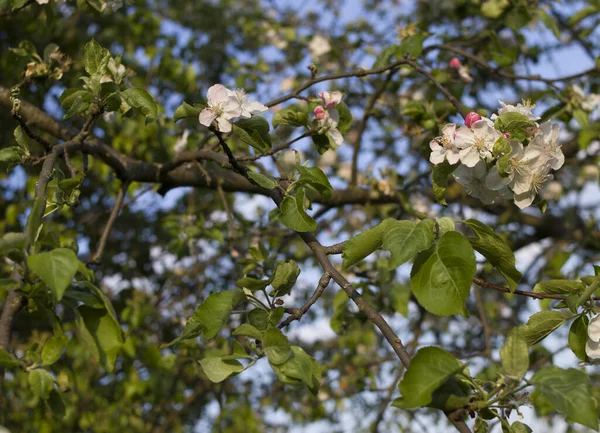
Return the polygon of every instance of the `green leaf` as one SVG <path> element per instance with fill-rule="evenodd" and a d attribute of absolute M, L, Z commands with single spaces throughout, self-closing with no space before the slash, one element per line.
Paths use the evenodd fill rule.
<path fill-rule="evenodd" d="M 296 181 L 301 184 L 307 185 L 317 191 L 321 195 L 324 200 L 331 200 L 333 189 L 327 177 L 319 167 L 306 167 L 298 165 L 296 168 L 301 176 Z"/>
<path fill-rule="evenodd" d="M 277 128 L 279 125 L 302 126 L 308 126 L 308 112 L 306 104 L 296 104 L 289 107 L 280 110 L 274 114 L 272 121 L 273 128 Z"/>
<path fill-rule="evenodd" d="M 64 293 L 79 267 L 79 261 L 76 255 L 72 250 L 65 248 L 58 248 L 48 252 L 40 253 L 30 256 L 27 261 L 28 267 L 44 281 L 53 291 L 58 301 L 62 299 Z"/>
<path fill-rule="evenodd" d="M 208 357 L 199 361 L 200 364 L 209 380 L 214 383 L 219 383 L 226 379 L 233 374 L 241 372 L 244 370 L 243 364 L 236 360 L 224 360 L 218 357 Z"/>
<path fill-rule="evenodd" d="M 28 381 L 31 391 L 37 396 L 44 399 L 48 399 L 52 390 L 54 386 L 54 380 L 51 374 L 44 369 L 38 368 L 33 370 L 28 373 Z"/>
<path fill-rule="evenodd" d="M 15 129 L 13 134 L 16 142 L 22 150 L 28 153 L 29 151 L 29 139 L 28 137 L 21 127 L 22 126 L 17 126 Z"/>
<path fill-rule="evenodd" d="M 394 401 L 393 406 L 407 409 L 426 406 L 432 402 L 432 393 L 441 386 L 455 374 L 463 369 L 465 365 L 448 352 L 436 347 L 426 347 L 420 349 L 412 360 L 399 385 L 399 389 L 402 396 Z"/>
<path fill-rule="evenodd" d="M 8 352 L 4 350 L 0 347 L 0 367 L 10 368 L 19 366 L 20 362 L 15 356 Z"/>
<path fill-rule="evenodd" d="M 496 118 L 494 125 L 494 128 L 504 133 L 509 133 L 512 140 L 524 140 L 527 136 L 527 129 L 530 128 L 535 127 L 535 123 L 530 120 L 525 116 L 517 112 L 506 112 Z"/>
<path fill-rule="evenodd" d="M 455 171 L 459 164 L 451 165 L 446 160 L 440 164 L 434 165 L 432 169 L 432 184 L 436 201 L 440 204 L 447 206 L 447 203 L 445 199 L 445 193 L 448 186 L 448 176 L 454 171 Z"/>
<path fill-rule="evenodd" d="M 168 347 L 183 340 L 188 339 L 195 338 L 201 335 L 205 338 L 213 338 L 224 325 L 228 318 L 233 307 L 234 291 L 224 291 L 209 295 L 196 309 L 192 315 L 187 321 L 183 331 L 181 335 L 169 343 L 161 347 Z"/>
<path fill-rule="evenodd" d="M 581 282 L 577 281 L 565 280 L 547 280 L 537 283 L 534 287 L 534 293 L 557 294 L 567 294 L 579 292 L 585 289 L 585 284 Z"/>
<path fill-rule="evenodd" d="M 560 41 L 561 36 L 559 27 L 557 21 L 548 14 L 545 10 L 540 8 L 540 9 L 535 10 L 539 18 L 544 24 L 547 29 L 551 30 L 555 37 Z"/>
<path fill-rule="evenodd" d="M 567 416 L 567 422 L 576 422 L 598 431 L 598 413 L 595 405 L 588 375 L 583 371 L 571 368 L 565 370 L 555 366 L 550 366 L 542 369 L 535 373 L 531 380 L 531 382 L 554 407 L 560 412 Z"/>
<path fill-rule="evenodd" d="M 581 315 L 573 321 L 569 331 L 568 339 L 568 343 L 569 347 L 578 358 L 584 361 L 586 360 L 586 356 L 585 347 L 588 340 L 588 326 L 589 320 L 587 316 Z"/>
<path fill-rule="evenodd" d="M 45 401 L 48 407 L 52 412 L 54 416 L 58 418 L 62 418 L 66 415 L 66 411 L 64 403 L 61 396 L 57 391 L 53 389 L 50 393 L 49 398 Z"/>
<path fill-rule="evenodd" d="M 413 57 L 420 57 L 423 48 L 422 46 L 427 34 L 422 32 L 419 32 L 415 34 L 407 37 L 403 39 L 397 51 L 397 57 L 399 58 L 405 55 Z"/>
<path fill-rule="evenodd" d="M 66 111 L 66 112 L 63 118 L 67 119 L 86 110 L 93 100 L 94 96 L 89 90 L 85 90 L 74 88 L 67 89 L 60 95 L 60 102 L 62 106 Z"/>
<path fill-rule="evenodd" d="M 339 119 L 337 128 L 343 135 L 347 134 L 350 130 L 352 125 L 352 115 L 348 107 L 344 102 L 341 102 L 334 107 L 339 112 Z"/>
<path fill-rule="evenodd" d="M 238 287 L 244 288 L 248 289 L 252 291 L 262 290 L 266 288 L 269 284 L 269 280 L 263 280 L 256 278 L 245 276 L 240 279 L 236 283 Z"/>
<path fill-rule="evenodd" d="M 153 98 L 145 89 L 139 88 L 129 88 L 120 93 L 121 95 L 129 105 L 140 110 L 145 117 L 146 120 L 146 124 L 158 117 L 158 106 Z"/>
<path fill-rule="evenodd" d="M 261 308 L 255 308 L 248 313 L 248 319 L 251 325 L 262 332 L 266 329 L 269 322 L 269 313 Z"/>
<path fill-rule="evenodd" d="M 0 240 L 0 255 L 3 255 L 12 250 L 16 249 L 20 250 L 25 248 L 26 243 L 26 239 L 24 233 L 19 233 L 9 232 L 4 234 Z"/>
<path fill-rule="evenodd" d="M 91 76 L 96 74 L 103 75 L 106 71 L 107 64 L 110 56 L 107 50 L 104 49 L 93 39 L 85 45 L 85 63 L 84 63 L 86 72 Z"/>
<path fill-rule="evenodd" d="M 246 323 L 241 325 L 232 332 L 232 335 L 236 336 L 239 335 L 256 339 L 261 339 L 262 335 L 260 331 L 255 327 L 249 324 L 246 324 Z"/>
<path fill-rule="evenodd" d="M 322 374 L 320 365 L 301 348 L 297 346 L 291 346 L 292 355 L 287 361 L 280 365 L 275 365 L 271 363 L 271 366 L 280 380 L 285 383 L 295 385 L 304 382 L 315 396 L 318 391 Z"/>
<path fill-rule="evenodd" d="M 57 335 L 49 338 L 44 345 L 41 356 L 42 356 L 42 361 L 44 365 L 51 365 L 58 361 L 68 341 L 68 337 L 65 335 Z"/>
<path fill-rule="evenodd" d="M 492 152 L 495 157 L 498 157 L 510 154 L 512 150 L 509 140 L 503 135 L 501 135 L 494 144 Z"/>
<path fill-rule="evenodd" d="M 0 162 L 4 163 L 8 162 L 9 163 L 16 163 L 21 162 L 20 148 L 16 146 L 13 146 L 1 149 L 0 150 Z"/>
<path fill-rule="evenodd" d="M 435 246 L 426 251 L 419 253 L 411 271 L 411 283 L 414 294 L 418 301 L 427 311 L 440 316 L 456 314 L 466 314 L 465 305 L 476 270 L 475 256 L 472 247 L 466 238 L 457 232 L 448 232 L 442 236 Z"/>
<path fill-rule="evenodd" d="M 337 148 L 338 146 L 328 133 L 325 134 L 311 135 L 311 139 L 315 145 L 320 155 L 324 154 L 328 150 Z"/>
<path fill-rule="evenodd" d="M 254 116 L 250 118 L 238 120 L 233 126 L 233 132 L 244 142 L 260 152 L 265 152 L 269 150 L 272 145 L 269 133 L 270 127 L 268 121 L 262 117 L 258 116 Z"/>
<path fill-rule="evenodd" d="M 542 340 L 548 335 L 562 325 L 566 320 L 560 312 L 554 311 L 541 311 L 531 316 L 526 324 L 519 327 L 521 336 L 530 347 Z"/>
<path fill-rule="evenodd" d="M 362 260 L 376 250 L 380 248 L 383 242 L 383 235 L 396 220 L 392 219 L 386 219 L 379 224 L 353 237 L 344 244 L 342 255 L 343 259 L 342 268 L 345 269 Z"/>
<path fill-rule="evenodd" d="M 526 373 L 529 367 L 529 356 L 527 342 L 520 336 L 518 328 L 514 328 L 508 335 L 503 346 L 500 351 L 501 358 L 503 367 L 509 375 L 516 376 L 520 376 Z"/>
<path fill-rule="evenodd" d="M 113 317 L 108 310 L 93 308 L 86 306 L 81 306 L 76 309 L 76 320 L 81 338 L 86 344 L 93 357 L 109 372 L 113 371 L 116 358 L 124 343 L 123 333 L 118 322 Z"/>
<path fill-rule="evenodd" d="M 589 118 L 588 113 L 580 109 L 575 109 L 573 112 L 573 117 L 579 124 L 584 129 L 589 127 Z"/>
<path fill-rule="evenodd" d="M 508 282 L 511 292 L 515 290 L 522 276 L 515 266 L 515 258 L 513 252 L 503 239 L 493 231 L 493 229 L 480 221 L 473 219 L 465 220 L 465 222 L 477 237 L 470 237 L 468 238 L 473 248 L 483 255 L 504 277 Z"/>
<path fill-rule="evenodd" d="M 253 180 L 260 186 L 264 188 L 271 189 L 276 188 L 279 184 L 277 180 L 272 176 L 259 173 L 251 171 L 248 171 L 248 176 Z"/>
<path fill-rule="evenodd" d="M 289 294 L 291 289 L 294 285 L 301 271 L 295 261 L 289 259 L 289 261 L 279 264 L 275 270 L 271 284 L 275 291 L 271 296 L 283 296 Z"/>
<path fill-rule="evenodd" d="M 33 245 L 37 239 L 42 221 L 43 214 L 45 210 L 46 202 L 45 198 L 41 197 L 37 197 L 34 201 L 29 215 L 27 221 L 26 225 L 27 229 L 26 235 L 27 245 Z"/>
<path fill-rule="evenodd" d="M 203 108 L 202 106 L 193 106 L 189 104 L 184 101 L 181 105 L 177 107 L 174 113 L 173 120 L 175 122 L 185 118 L 194 117 L 198 117 Z"/>
<path fill-rule="evenodd" d="M 377 57 L 372 67 L 374 69 L 380 68 L 388 65 L 393 57 L 398 53 L 399 45 L 397 44 L 392 44 L 383 49 Z"/>
<path fill-rule="evenodd" d="M 296 197 L 289 195 L 284 198 L 280 206 L 281 218 L 282 223 L 289 228 L 297 232 L 305 232 L 314 231 L 316 228 L 316 221 L 305 212 L 304 205 L 304 193 L 302 189 L 298 189 Z"/>
<path fill-rule="evenodd" d="M 383 249 L 391 252 L 391 259 L 389 265 L 389 269 L 394 269 L 404 263 L 413 259 L 418 253 L 431 247 L 434 237 L 434 230 L 435 222 L 428 218 L 421 221 L 417 224 L 411 221 L 395 221 L 387 226 L 387 230 L 383 233 L 382 244 Z"/>
<path fill-rule="evenodd" d="M 263 349 L 269 361 L 273 365 L 279 365 L 287 361 L 292 356 L 292 352 L 290 344 L 286 336 L 277 328 L 269 328 L 262 333 L 261 340 L 263 345 Z"/>
<path fill-rule="evenodd" d="M 481 7 L 481 13 L 485 18 L 495 19 L 501 16 L 504 11 L 510 6 L 509 0 L 486 0 Z"/>
<path fill-rule="evenodd" d="M 532 429 L 528 426 L 518 421 L 515 421 L 510 427 L 510 433 L 532 433 Z"/>

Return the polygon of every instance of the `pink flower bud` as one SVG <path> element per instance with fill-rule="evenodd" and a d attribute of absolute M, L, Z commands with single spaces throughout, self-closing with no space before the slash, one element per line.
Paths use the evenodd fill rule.
<path fill-rule="evenodd" d="M 324 107 L 320 106 L 316 106 L 314 110 L 314 114 L 317 120 L 324 120 L 327 118 L 328 114 Z"/>
<path fill-rule="evenodd" d="M 474 123 L 482 119 L 483 118 L 479 114 L 474 111 L 468 113 L 465 119 L 465 125 L 470 128 Z"/>
<path fill-rule="evenodd" d="M 340 91 L 328 92 L 325 91 L 318 94 L 318 95 L 321 99 L 327 108 L 331 108 L 335 106 L 341 102 L 343 96 L 341 92 Z"/>
<path fill-rule="evenodd" d="M 502 133 L 502 135 L 508 140 L 510 140 L 510 133 L 506 132 Z"/>
<path fill-rule="evenodd" d="M 452 57 L 449 62 L 449 66 L 454 69 L 459 69 L 461 66 L 461 62 L 459 58 L 455 57 Z"/>

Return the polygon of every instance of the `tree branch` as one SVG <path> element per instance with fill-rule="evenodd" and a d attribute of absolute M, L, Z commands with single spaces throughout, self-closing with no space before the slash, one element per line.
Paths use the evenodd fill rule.
<path fill-rule="evenodd" d="M 316 302 L 320 297 L 332 279 L 326 271 L 322 276 L 319 281 L 316 289 L 312 295 L 308 300 L 301 308 L 297 309 L 294 308 L 290 309 L 286 309 L 286 312 L 290 313 L 290 316 L 284 321 L 277 326 L 282 329 L 288 326 L 295 320 L 300 320 Z"/>

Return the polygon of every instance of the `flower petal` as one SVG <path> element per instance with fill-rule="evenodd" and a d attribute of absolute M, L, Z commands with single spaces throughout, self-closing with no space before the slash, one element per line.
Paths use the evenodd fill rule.
<path fill-rule="evenodd" d="M 229 97 L 231 93 L 226 87 L 221 84 L 215 84 L 208 89 L 207 96 L 208 100 L 212 101 L 217 103 L 226 101 Z"/>
<path fill-rule="evenodd" d="M 522 209 L 531 205 L 536 195 L 534 191 L 527 191 L 522 194 L 515 194 L 514 199 L 514 203 L 521 209 Z"/>
<path fill-rule="evenodd" d="M 261 114 L 267 111 L 268 107 L 257 101 L 247 101 L 243 106 L 244 109 L 254 115 Z"/>
<path fill-rule="evenodd" d="M 600 343 L 594 341 L 590 339 L 586 342 L 585 350 L 586 354 L 589 358 L 593 360 L 597 360 L 600 359 Z"/>
<path fill-rule="evenodd" d="M 344 143 L 342 142 L 344 141 L 343 136 L 340 131 L 335 128 L 331 128 L 328 132 L 329 136 L 333 139 L 337 146 L 339 146 Z"/>
<path fill-rule="evenodd" d="M 206 108 L 201 111 L 201 112 L 199 116 L 199 123 L 205 126 L 210 127 L 215 119 L 217 118 L 217 114 L 211 109 L 210 108 Z"/>
<path fill-rule="evenodd" d="M 600 315 L 596 315 L 589 321 L 588 328 L 588 336 L 592 341 L 596 342 L 600 342 Z"/>
<path fill-rule="evenodd" d="M 468 167 L 474 167 L 480 161 L 480 157 L 478 151 L 473 147 L 469 147 L 460 151 L 459 154 L 460 159 L 463 164 Z"/>
<path fill-rule="evenodd" d="M 230 121 L 223 117 L 218 117 L 217 119 L 218 129 L 220 132 L 227 133 L 231 131 L 232 129 L 232 125 Z"/>

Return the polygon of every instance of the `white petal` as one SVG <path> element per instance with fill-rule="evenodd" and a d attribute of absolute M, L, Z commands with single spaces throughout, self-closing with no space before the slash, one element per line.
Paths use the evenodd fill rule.
<path fill-rule="evenodd" d="M 221 132 L 227 133 L 231 131 L 232 130 L 232 126 L 230 122 L 230 121 L 223 117 L 219 117 L 217 118 L 218 130 Z"/>
<path fill-rule="evenodd" d="M 588 328 L 588 335 L 591 340 L 595 342 L 599 342 L 600 340 L 600 315 L 596 315 L 589 321 Z"/>
<path fill-rule="evenodd" d="M 221 106 L 223 113 L 223 117 L 229 120 L 233 118 L 237 117 L 241 115 L 243 110 L 238 100 L 234 96 L 230 96 L 224 100 Z"/>
<path fill-rule="evenodd" d="M 448 161 L 451 165 L 453 165 L 459 162 L 460 158 L 458 153 L 452 150 L 448 150 L 446 153 L 446 157 Z"/>
<path fill-rule="evenodd" d="M 445 158 L 445 154 L 442 147 L 441 149 L 431 152 L 429 160 L 430 160 L 430 162 L 437 165 L 443 162 Z"/>
<path fill-rule="evenodd" d="M 217 114 L 211 109 L 210 108 L 206 108 L 201 111 L 201 112 L 199 116 L 199 123 L 205 126 L 210 127 L 215 119 L 217 118 Z"/>
<path fill-rule="evenodd" d="M 480 160 L 479 154 L 477 150 L 472 147 L 470 147 L 460 151 L 459 154 L 461 162 L 468 167 L 474 167 Z"/>
<path fill-rule="evenodd" d="M 455 139 L 456 129 L 456 124 L 446 124 L 442 130 L 443 137 L 444 136 L 449 142 L 453 143 Z"/>
<path fill-rule="evenodd" d="M 440 149 L 442 147 L 436 139 L 432 139 L 429 144 L 430 148 L 432 151 L 436 151 Z"/>
<path fill-rule="evenodd" d="M 585 349 L 586 355 L 590 358 L 594 360 L 596 360 L 600 359 L 600 344 L 599 342 L 595 342 L 592 340 L 588 339 L 586 343 Z"/>
<path fill-rule="evenodd" d="M 222 102 L 226 101 L 229 97 L 231 92 L 227 88 L 221 84 L 215 84 L 208 89 L 207 96 L 208 100 L 216 102 Z"/>
<path fill-rule="evenodd" d="M 243 106 L 243 108 L 252 114 L 257 115 L 257 114 L 261 114 L 267 111 L 268 109 L 269 108 L 257 101 L 247 101 Z"/>
<path fill-rule="evenodd" d="M 516 205 L 521 209 L 522 209 L 531 205 L 535 197 L 535 193 L 532 191 L 526 191 L 525 193 L 521 194 L 515 195 L 514 200 L 515 205 Z"/>
<path fill-rule="evenodd" d="M 338 146 L 339 146 L 344 143 L 342 142 L 344 141 L 343 136 L 340 131 L 335 128 L 331 128 L 328 132 L 329 135 L 337 145 Z"/>
<path fill-rule="evenodd" d="M 490 171 L 486 178 L 486 186 L 491 190 L 496 191 L 501 189 L 509 184 L 512 180 L 512 176 L 502 177 L 499 174 L 498 170 L 495 165 Z"/>
<path fill-rule="evenodd" d="M 455 138 L 455 144 L 459 149 L 463 149 L 472 146 L 474 142 L 474 135 L 472 130 L 466 126 L 462 126 L 456 131 Z"/>

